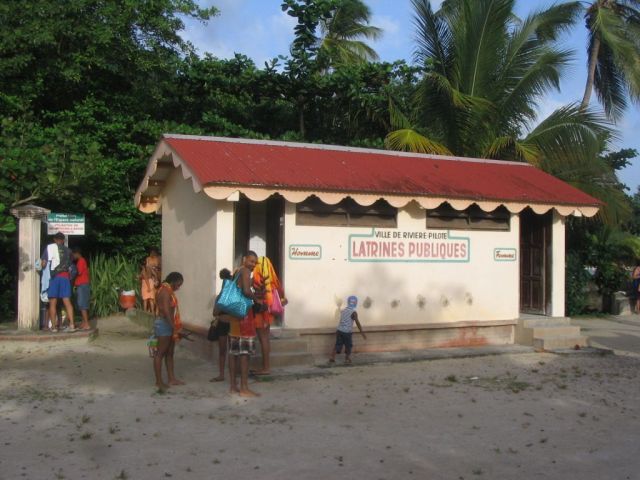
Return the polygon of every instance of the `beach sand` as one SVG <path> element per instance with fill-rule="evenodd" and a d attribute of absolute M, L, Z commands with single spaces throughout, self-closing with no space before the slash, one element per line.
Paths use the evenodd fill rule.
<path fill-rule="evenodd" d="M 99 321 L 100 335 L 95 341 L 47 344 L 0 343 L 0 479 L 190 479 L 219 478 L 312 479 L 346 477 L 356 479 L 628 479 L 640 479 L 640 387 L 638 358 L 590 355 L 525 354 L 364 366 L 346 368 L 316 369 L 309 375 L 293 375 L 252 383 L 263 397 L 247 400 L 228 394 L 228 384 L 209 383 L 217 368 L 179 348 L 176 359 L 177 373 L 188 384 L 160 395 L 153 387 L 152 368 L 146 345 L 147 332 L 120 316 Z"/>

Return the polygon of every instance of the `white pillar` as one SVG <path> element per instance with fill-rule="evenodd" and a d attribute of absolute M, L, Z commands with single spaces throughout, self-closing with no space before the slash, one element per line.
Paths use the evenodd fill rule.
<path fill-rule="evenodd" d="M 559 214 L 554 209 L 552 224 L 552 279 L 551 317 L 564 317 L 565 313 L 565 217 Z"/>
<path fill-rule="evenodd" d="M 39 330 L 40 277 L 35 268 L 35 263 L 40 257 L 40 246 L 41 224 L 50 210 L 30 205 L 15 208 L 10 212 L 19 219 L 18 229 L 19 233 L 18 242 L 19 246 L 18 255 L 18 308 L 17 317 L 18 329 L 25 330 Z"/>
<path fill-rule="evenodd" d="M 235 230 L 234 225 L 234 202 L 221 200 L 216 202 L 217 206 L 216 219 L 215 257 L 214 285 L 216 294 L 220 291 L 222 283 L 218 274 L 219 270 L 226 268 L 232 271 L 235 268 L 234 261 Z"/>

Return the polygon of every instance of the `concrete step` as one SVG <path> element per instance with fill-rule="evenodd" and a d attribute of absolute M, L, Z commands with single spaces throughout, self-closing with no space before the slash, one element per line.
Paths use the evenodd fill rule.
<path fill-rule="evenodd" d="M 306 365 L 313 365 L 314 359 L 312 355 L 305 351 L 300 352 L 294 352 L 276 353 L 272 352 L 270 357 L 271 368 L 279 368 L 291 366 Z M 259 369 L 262 365 L 262 358 L 258 348 L 258 352 L 251 359 L 251 369 Z"/>
<path fill-rule="evenodd" d="M 570 318 L 564 317 L 541 317 L 539 318 L 527 318 L 519 319 L 519 324 L 525 328 L 529 328 L 559 326 L 570 326 Z"/>
<path fill-rule="evenodd" d="M 533 338 L 548 338 L 558 336 L 571 336 L 580 337 L 580 327 L 576 326 L 548 326 L 546 327 L 537 327 L 533 328 Z"/>
<path fill-rule="evenodd" d="M 293 338 L 289 339 L 281 338 L 278 339 L 272 338 L 270 343 L 271 347 L 272 353 L 299 352 L 308 352 L 308 344 L 306 340 L 302 340 L 298 338 Z"/>
<path fill-rule="evenodd" d="M 536 350 L 545 350 L 568 349 L 573 348 L 577 345 L 581 347 L 586 347 L 588 343 L 587 337 L 583 336 L 558 336 L 546 338 L 533 338 L 533 345 Z"/>
<path fill-rule="evenodd" d="M 270 330 L 271 332 L 272 338 L 285 339 L 300 338 L 299 333 L 295 330 L 279 327 L 274 327 L 272 326 Z"/>

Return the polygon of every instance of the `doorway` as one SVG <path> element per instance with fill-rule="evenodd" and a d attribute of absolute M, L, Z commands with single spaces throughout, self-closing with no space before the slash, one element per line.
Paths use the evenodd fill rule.
<path fill-rule="evenodd" d="M 543 215 L 536 214 L 529 207 L 520 213 L 520 311 L 524 313 L 547 315 L 551 313 L 551 236 L 552 216 L 550 212 Z"/>
<path fill-rule="evenodd" d="M 264 201 L 258 202 L 251 201 L 243 194 L 235 205 L 235 229 L 234 266 L 239 265 L 243 255 L 249 250 L 253 250 L 260 256 L 267 256 L 272 262 L 280 279 L 284 282 L 284 260 L 283 256 L 284 222 L 284 209 L 285 205 L 284 198 L 278 194 L 274 194 Z"/>

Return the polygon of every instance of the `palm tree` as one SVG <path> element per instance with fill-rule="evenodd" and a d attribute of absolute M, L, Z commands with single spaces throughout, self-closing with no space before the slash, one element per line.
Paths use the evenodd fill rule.
<path fill-rule="evenodd" d="M 340 0 L 329 17 L 320 21 L 320 31 L 318 56 L 320 62 L 324 69 L 338 66 L 364 62 L 378 59 L 378 55 L 374 49 L 367 44 L 364 40 L 377 40 L 383 32 L 380 28 L 370 25 L 371 12 L 368 6 L 361 0 Z"/>
<path fill-rule="evenodd" d="M 581 105 L 584 109 L 589 105 L 591 94 L 594 89 L 608 117 L 614 120 L 619 119 L 627 106 L 627 97 L 634 102 L 640 101 L 640 0 L 597 0 L 590 4 L 585 14 L 586 26 L 589 30 L 588 57 L 588 76 Z"/>
<path fill-rule="evenodd" d="M 505 159 L 529 162 L 601 198 L 608 195 L 613 201 L 608 216 L 617 219 L 619 212 L 610 185 L 609 170 L 599 155 L 611 135 L 605 118 L 596 112 L 571 105 L 558 109 L 536 126 L 538 102 L 552 89 L 558 89 L 562 69 L 571 61 L 572 52 L 560 47 L 557 41 L 561 33 L 569 29 L 580 11 L 580 2 L 565 3 L 532 13 L 522 20 L 514 15 L 514 0 L 445 0 L 438 11 L 432 10 L 429 0 L 412 0 L 415 11 L 414 21 L 417 29 L 415 60 L 425 69 L 409 112 L 401 112 L 390 99 L 392 132 L 386 138 L 387 149 L 482 158 Z"/>

